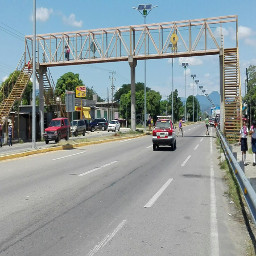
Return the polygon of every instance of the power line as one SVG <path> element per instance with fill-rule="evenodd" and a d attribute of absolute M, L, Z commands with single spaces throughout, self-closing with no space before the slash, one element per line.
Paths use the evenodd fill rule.
<path fill-rule="evenodd" d="M 14 37 L 19 40 L 24 41 L 24 39 L 25 35 L 24 35 L 20 32 L 3 23 L 2 22 L 0 23 L 4 25 L 0 25 L 0 30 L 1 30 L 6 33 Z"/>

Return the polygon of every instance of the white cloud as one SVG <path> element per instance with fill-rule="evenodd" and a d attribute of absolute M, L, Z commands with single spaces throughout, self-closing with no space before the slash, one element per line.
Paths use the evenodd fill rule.
<path fill-rule="evenodd" d="M 252 46 L 256 47 L 256 40 L 254 39 L 248 38 L 247 37 L 244 41 L 246 45 Z"/>
<path fill-rule="evenodd" d="M 50 17 L 50 16 L 53 12 L 53 10 L 51 9 L 49 9 L 42 7 L 38 8 L 37 7 L 36 14 L 36 20 L 42 21 L 43 22 L 47 21 Z"/>
<path fill-rule="evenodd" d="M 215 31 L 214 30 L 214 34 L 216 37 L 220 37 L 222 34 L 224 37 L 229 35 L 231 33 L 225 28 L 221 27 L 217 27 Z"/>
<path fill-rule="evenodd" d="M 202 59 L 199 57 L 180 57 L 179 60 L 179 65 L 183 65 L 181 64 L 184 63 L 184 62 L 190 64 L 188 65 L 195 66 L 202 65 L 203 63 Z"/>
<path fill-rule="evenodd" d="M 63 22 L 68 25 L 76 27 L 82 27 L 83 22 L 81 20 L 79 21 L 76 20 L 75 13 L 74 15 L 73 13 L 68 16 L 70 17 L 63 16 Z"/>
<path fill-rule="evenodd" d="M 2 78 L 2 82 L 4 82 L 8 77 L 9 76 L 5 76 Z"/>
<path fill-rule="evenodd" d="M 253 35 L 253 32 L 251 28 L 243 26 L 239 26 L 238 29 L 238 35 L 239 39 L 242 39 L 247 38 Z"/>

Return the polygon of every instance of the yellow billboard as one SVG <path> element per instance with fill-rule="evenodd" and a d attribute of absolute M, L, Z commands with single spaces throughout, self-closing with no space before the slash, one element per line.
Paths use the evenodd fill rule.
<path fill-rule="evenodd" d="M 78 98 L 82 98 L 86 97 L 86 87 L 84 86 L 77 86 L 76 89 L 76 97 Z"/>

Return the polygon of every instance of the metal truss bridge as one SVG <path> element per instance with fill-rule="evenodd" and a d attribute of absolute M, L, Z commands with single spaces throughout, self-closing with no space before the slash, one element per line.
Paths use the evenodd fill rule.
<path fill-rule="evenodd" d="M 49 81 L 47 73 L 48 67 L 72 65 L 125 61 L 129 62 L 131 69 L 131 117 L 132 129 L 135 129 L 135 69 L 137 61 L 147 59 L 172 58 L 211 55 L 219 55 L 220 65 L 220 84 L 222 121 L 222 129 L 227 136 L 236 138 L 241 124 L 241 100 L 240 77 L 238 46 L 238 18 L 234 15 L 220 17 L 148 24 L 110 28 L 106 28 L 59 33 L 41 34 L 36 34 L 36 65 L 39 84 L 39 88 L 49 88 Z M 14 92 L 7 95 L 1 103 L 0 108 L 0 122 L 8 117 L 10 111 L 16 100 L 20 99 L 28 81 L 27 76 L 23 75 L 11 89 L 0 89 L 10 92 L 14 90 Z M 22 58 L 23 65 L 20 69 L 21 72 L 31 75 L 30 69 L 27 66 L 28 61 L 32 64 L 32 57 L 33 35 L 25 36 L 25 52 Z M 233 26 L 235 38 L 232 43 L 234 45 L 226 47 L 226 41 L 224 46 L 224 31 L 226 26 Z M 43 77 L 47 77 L 48 84 L 44 86 Z M 41 112 L 43 112 L 43 104 L 41 103 Z M 43 102 L 42 95 L 41 102 Z"/>

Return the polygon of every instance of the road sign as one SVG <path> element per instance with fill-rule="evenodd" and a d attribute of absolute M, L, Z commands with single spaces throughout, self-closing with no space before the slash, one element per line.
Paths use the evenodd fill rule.
<path fill-rule="evenodd" d="M 66 108 L 66 112 L 73 112 L 75 108 L 75 93 L 72 91 L 66 91 L 65 94 L 65 100 Z"/>
<path fill-rule="evenodd" d="M 179 39 L 176 33 L 174 32 L 171 36 L 170 40 L 171 42 L 174 46 L 177 45 L 178 39 Z"/>
<path fill-rule="evenodd" d="M 86 97 L 86 87 L 84 86 L 77 86 L 76 89 L 76 97 L 82 98 Z"/>

